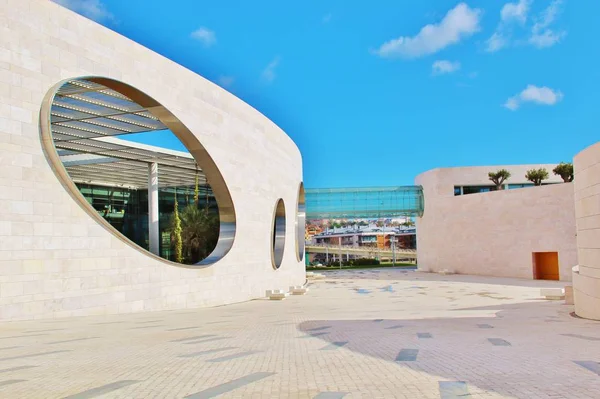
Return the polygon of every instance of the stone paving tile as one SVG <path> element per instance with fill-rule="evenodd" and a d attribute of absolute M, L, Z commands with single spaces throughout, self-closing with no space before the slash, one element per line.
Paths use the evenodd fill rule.
<path fill-rule="evenodd" d="M 15 379 L 17 380 L 10 380 L 0 381 L 0 387 L 4 386 L 21 382 L 25 381 L 26 380 L 21 380 Z"/>
<path fill-rule="evenodd" d="M 178 356 L 183 358 L 201 356 L 203 355 L 216 353 L 230 350 L 234 349 L 238 349 L 238 347 L 222 347 L 224 348 L 219 348 L 201 351 L 197 352 L 188 353 Z"/>
<path fill-rule="evenodd" d="M 1 352 L 0 381 L 22 380 L 0 387 L 0 397 L 59 399 L 88 392 L 104 399 L 131 398 L 182 398 L 192 395 L 219 395 L 223 398 L 313 398 L 321 394 L 348 393 L 344 398 L 369 398 L 440 399 L 440 382 L 465 382 L 471 398 L 540 398 L 597 399 L 600 391 L 600 377 L 595 371 L 600 359 L 599 323 L 569 316 L 573 308 L 560 301 L 539 300 L 539 287 L 561 287 L 563 283 L 453 275 L 449 276 L 385 269 L 381 270 L 328 272 L 326 280 L 312 283 L 310 292 L 304 296 L 293 296 L 281 302 L 259 300 L 216 308 L 3 323 L 0 332 Z M 92 391 L 120 381 L 139 381 L 102 394 Z M 401 350 L 418 350 L 416 360 L 396 361 Z M 497 338 L 510 342 L 512 347 L 495 347 L 487 338 Z M 243 378 L 268 372 L 268 377 L 257 379 Z M 420 339 L 416 333 L 430 333 L 433 339 Z M 43 333 L 23 334 L 23 331 L 56 330 Z M 368 291 L 370 295 L 357 295 L 358 288 Z M 485 324 L 494 326 L 493 330 L 480 327 Z M 380 288 L 393 285 L 393 292 Z M 63 349 L 67 352 L 53 352 L 49 349 Z M 561 323 L 546 323 L 553 318 Z M 328 346 L 336 350 L 320 350 Z"/>
<path fill-rule="evenodd" d="M 402 349 L 398 354 L 395 359 L 397 362 L 416 361 L 418 354 L 419 350 L 417 349 Z"/>
<path fill-rule="evenodd" d="M 313 399 L 342 399 L 348 394 L 345 392 L 322 392 L 313 397 Z"/>
<path fill-rule="evenodd" d="M 492 345 L 497 346 L 511 346 L 510 342 L 500 338 L 488 338 L 488 340 Z"/>
<path fill-rule="evenodd" d="M 440 381 L 439 383 L 440 399 L 450 399 L 469 398 L 473 398 L 468 391 L 468 387 L 466 383 L 461 381 Z"/>
<path fill-rule="evenodd" d="M 335 350 L 340 348 L 348 344 L 348 342 L 346 341 L 341 341 L 337 342 L 333 342 L 330 344 L 325 346 L 320 350 Z"/>
<path fill-rule="evenodd" d="M 91 339 L 96 339 L 100 337 L 86 337 L 84 338 L 78 338 L 65 340 L 59 341 L 48 342 L 47 344 L 60 344 L 73 342 L 90 340 Z"/>
<path fill-rule="evenodd" d="M 263 379 L 271 376 L 275 374 L 270 372 L 257 372 L 219 385 L 205 390 L 200 392 L 194 393 L 185 397 L 185 399 L 206 399 L 213 398 L 217 396 L 221 395 L 230 391 L 238 389 L 244 386 Z"/>
<path fill-rule="evenodd" d="M 66 399 L 90 399 L 107 394 L 120 389 L 129 385 L 138 383 L 140 381 L 126 380 L 121 380 L 123 381 L 118 381 L 98 387 L 63 398 Z"/>
<path fill-rule="evenodd" d="M 236 353 L 229 355 L 224 356 L 213 359 L 207 360 L 210 362 L 225 362 L 230 360 L 237 359 L 256 354 L 261 352 L 255 351 L 245 351 L 247 352 L 242 352 Z"/>
<path fill-rule="evenodd" d="M 584 368 L 600 376 L 600 362 L 590 361 L 575 361 L 573 362 Z"/>
<path fill-rule="evenodd" d="M 577 338 L 590 341 L 600 341 L 600 339 L 599 337 L 583 336 L 585 335 L 575 334 L 561 334 L 561 335 L 569 337 Z"/>
<path fill-rule="evenodd" d="M 13 367 L 4 369 L 0 369 L 0 373 L 5 373 L 15 371 L 32 368 L 37 366 L 16 366 L 18 367 Z"/>
<path fill-rule="evenodd" d="M 183 342 L 183 344 L 191 345 L 196 344 L 201 344 L 210 342 L 219 341 L 231 338 L 229 337 L 214 337 L 212 338 L 208 338 L 200 340 L 195 341 L 191 341 L 187 340 L 188 341 Z"/>

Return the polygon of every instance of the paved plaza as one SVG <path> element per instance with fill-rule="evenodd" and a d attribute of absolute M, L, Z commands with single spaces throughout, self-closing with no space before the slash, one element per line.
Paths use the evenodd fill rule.
<path fill-rule="evenodd" d="M 307 296 L 292 296 L 283 301 L 259 300 L 217 308 L 4 323 L 0 331 L 0 397 L 5 398 L 270 398 L 570 398 L 600 398 L 600 323 L 571 317 L 572 308 L 561 301 L 543 301 L 539 296 L 539 287 L 563 286 L 559 283 L 453 275 L 446 276 L 394 269 L 382 270 L 328 272 L 327 279 L 311 283 Z"/>

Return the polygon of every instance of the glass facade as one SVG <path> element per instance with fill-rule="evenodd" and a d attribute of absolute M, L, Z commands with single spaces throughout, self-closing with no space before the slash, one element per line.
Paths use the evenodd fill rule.
<path fill-rule="evenodd" d="M 455 186 L 454 189 L 454 195 L 457 196 L 470 194 L 486 192 L 495 191 L 496 187 L 493 185 L 482 185 L 478 186 Z M 462 195 L 461 192 L 461 187 L 462 189 Z"/>
<path fill-rule="evenodd" d="M 480 185 L 476 186 L 454 186 L 454 196 L 458 196 L 462 195 L 480 193 L 485 192 L 496 191 L 496 187 L 493 185 Z M 517 189 L 529 187 L 534 187 L 534 183 L 521 183 L 517 184 L 505 184 L 504 187 L 508 189 Z M 556 182 L 550 182 L 548 183 L 542 183 L 542 185 L 557 184 Z"/>
<path fill-rule="evenodd" d="M 132 189 L 121 187 L 115 187 L 76 183 L 81 193 L 87 201 L 109 224 L 126 237 L 138 245 L 147 250 L 149 249 L 148 202 L 148 191 L 144 189 Z M 160 256 L 166 259 L 174 261 L 173 249 L 171 243 L 171 222 L 174 211 L 175 197 L 176 191 L 179 213 L 194 202 L 194 186 L 176 187 L 172 187 L 159 189 L 159 214 Z M 199 186 L 198 209 L 207 210 L 209 215 L 218 218 L 218 208 L 210 186 L 205 185 Z M 218 227 L 215 232 L 218 239 Z M 208 252 L 212 251 L 213 247 Z"/>
<path fill-rule="evenodd" d="M 422 216 L 424 207 L 423 191 L 421 186 L 399 186 L 397 187 L 344 188 L 318 189 L 306 189 L 306 213 L 308 219 L 333 218 L 358 218 L 408 216 Z"/>
<path fill-rule="evenodd" d="M 525 183 L 521 184 L 508 184 L 508 189 L 515 189 L 528 187 L 532 187 L 535 185 L 532 183 Z"/>

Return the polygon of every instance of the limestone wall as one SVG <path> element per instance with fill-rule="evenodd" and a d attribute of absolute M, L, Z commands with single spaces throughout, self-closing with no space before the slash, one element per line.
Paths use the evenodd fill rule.
<path fill-rule="evenodd" d="M 579 267 L 573 274 L 573 288 L 576 312 L 579 316 L 592 319 L 600 320 L 600 142 L 587 148 L 574 157 L 575 178 L 574 182 L 575 190 L 575 211 L 577 224 Z"/>
<path fill-rule="evenodd" d="M 423 217 L 417 219 L 417 243 L 419 268 L 428 271 L 437 271 L 445 269 L 459 273 L 506 277 L 533 278 L 533 252 L 558 252 L 561 280 L 571 281 L 571 267 L 577 264 L 575 220 L 572 183 L 567 183 L 456 196 L 453 192 L 454 185 L 486 184 L 487 172 L 506 167 L 515 177 L 533 167 L 545 167 L 550 171 L 555 165 L 523 165 L 513 166 L 435 169 L 417 176 L 416 183 L 423 186 L 425 209 Z"/>
<path fill-rule="evenodd" d="M 262 297 L 267 289 L 287 288 L 304 282 L 304 263 L 296 258 L 294 225 L 299 184 L 302 179 L 302 160 L 298 148 L 285 133 L 249 105 L 198 75 L 112 31 L 46 0 L 0 0 L 0 320 L 72 316 L 220 305 Z M 186 268 L 152 258 L 128 244 L 97 223 L 73 200 L 50 167 L 40 144 L 40 107 L 48 90 L 62 80 L 87 76 L 109 77 L 131 85 L 154 98 L 181 120 L 201 142 L 218 166 L 231 193 L 237 216 L 237 232 L 232 249 L 222 260 L 206 268 Z M 281 268 L 276 271 L 271 264 L 271 233 L 273 208 L 278 198 L 283 198 L 286 206 L 286 247 Z"/>

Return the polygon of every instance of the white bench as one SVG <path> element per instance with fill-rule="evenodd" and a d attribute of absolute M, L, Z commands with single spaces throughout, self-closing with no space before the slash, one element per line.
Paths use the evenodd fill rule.
<path fill-rule="evenodd" d="M 283 300 L 290 294 L 282 290 L 276 289 L 278 290 L 268 290 L 266 291 L 266 295 L 269 299 L 274 300 Z"/>
<path fill-rule="evenodd" d="M 541 296 L 544 297 L 549 300 L 561 300 L 565 298 L 565 296 L 564 289 L 560 288 L 543 288 L 539 291 L 541 291 Z"/>
<path fill-rule="evenodd" d="M 302 295 L 306 294 L 309 290 L 309 288 L 305 286 L 290 286 L 290 290 L 289 290 L 292 295 Z"/>

